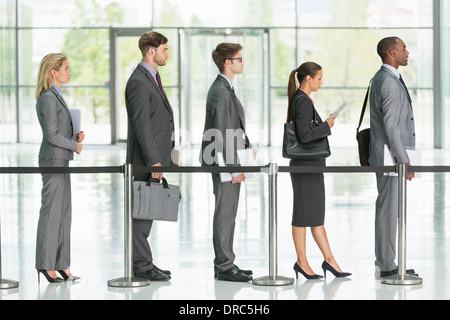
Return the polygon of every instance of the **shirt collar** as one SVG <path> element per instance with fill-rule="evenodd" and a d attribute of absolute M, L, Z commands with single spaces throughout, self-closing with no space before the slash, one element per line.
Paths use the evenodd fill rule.
<path fill-rule="evenodd" d="M 313 103 L 314 104 L 315 104 L 314 101 L 310 95 L 306 93 L 303 89 L 299 88 L 299 89 L 305 93 L 310 99 Z"/>
<path fill-rule="evenodd" d="M 152 66 L 143 61 L 141 61 L 141 65 L 147 69 L 153 77 L 153 78 L 157 79 L 156 78 L 157 69 L 156 69 Z"/>
<path fill-rule="evenodd" d="M 225 78 L 229 84 L 232 89 L 234 88 L 232 83 L 230 79 L 225 75 L 221 73 L 219 75 Z"/>
<path fill-rule="evenodd" d="M 58 88 L 55 84 L 51 85 L 56 89 L 60 97 L 61 96 L 62 96 L 60 88 Z"/>
<path fill-rule="evenodd" d="M 387 64 L 383 64 L 382 66 L 386 67 L 388 69 L 392 72 L 393 72 L 396 77 L 399 78 L 400 78 L 400 74 L 398 70 L 399 69 L 397 69 L 392 66 Z"/>

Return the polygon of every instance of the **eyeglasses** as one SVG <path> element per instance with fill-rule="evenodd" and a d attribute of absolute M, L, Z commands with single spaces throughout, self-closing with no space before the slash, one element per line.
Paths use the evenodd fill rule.
<path fill-rule="evenodd" d="M 241 57 L 237 57 L 239 58 L 229 58 L 224 61 L 229 60 L 240 60 L 238 61 L 243 62 L 243 58 Z"/>

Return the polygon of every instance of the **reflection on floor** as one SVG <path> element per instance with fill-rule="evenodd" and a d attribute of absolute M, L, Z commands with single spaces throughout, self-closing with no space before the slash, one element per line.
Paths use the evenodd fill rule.
<path fill-rule="evenodd" d="M 445 218 L 449 210 L 446 174 L 422 173 L 420 178 L 408 184 L 407 267 L 415 269 L 423 279 L 423 284 L 416 286 L 395 286 L 382 284 L 374 275 L 374 204 L 376 196 L 374 173 L 354 174 L 350 173 L 326 174 L 327 208 L 325 225 L 334 254 L 342 269 L 353 274 L 349 279 L 335 279 L 331 274 L 323 281 L 307 281 L 301 277 L 289 286 L 256 286 L 251 283 L 233 283 L 214 280 L 213 268 L 212 229 L 213 195 L 210 175 L 206 173 L 194 174 L 171 173 L 166 175 L 170 182 L 181 186 L 183 195 L 178 223 L 164 222 L 155 223 L 149 240 L 158 266 L 172 271 L 172 280 L 164 283 L 153 282 L 148 286 L 140 288 L 108 288 L 107 281 L 124 275 L 123 178 L 121 174 L 103 174 L 72 174 L 73 213 L 72 236 L 72 271 L 83 278 L 76 283 L 48 284 L 43 278 L 39 286 L 34 265 L 35 238 L 40 199 L 41 180 L 39 174 L 0 174 L 0 193 L 2 274 L 4 278 L 20 281 L 19 289 L 0 290 L 0 298 L 6 300 L 63 299 L 157 299 L 164 300 L 187 299 L 204 300 L 237 299 L 242 300 L 345 299 L 450 299 L 450 279 L 446 276 L 450 268 L 450 222 Z M 267 175 L 258 173 L 254 178 L 247 180 L 242 190 L 235 236 L 236 264 L 243 268 L 252 268 L 255 277 L 269 275 L 269 261 Z M 278 173 L 278 275 L 295 278 L 292 267 L 296 258 L 291 237 L 291 214 L 292 194 L 289 174 Z M 82 155 L 78 156 L 71 166 L 121 166 L 125 161 L 125 146 L 87 146 Z M 1 145 L 0 167 L 37 166 L 37 145 Z M 327 165 L 357 165 L 357 157 L 354 149 L 335 149 Z M 431 150 L 423 153 L 422 165 L 446 165 L 450 157 L 450 152 Z M 273 162 L 285 167 L 288 162 L 280 157 L 280 149 L 261 149 L 258 166 Z M 321 273 L 322 257 L 310 234 L 307 240 L 309 262 L 317 273 Z M 197 165 L 198 150 L 183 150 L 183 165 Z"/>

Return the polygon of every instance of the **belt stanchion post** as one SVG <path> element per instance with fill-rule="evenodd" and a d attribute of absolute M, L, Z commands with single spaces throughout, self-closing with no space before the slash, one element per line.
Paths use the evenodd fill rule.
<path fill-rule="evenodd" d="M 380 283 L 394 285 L 417 285 L 422 283 L 422 278 L 412 275 L 406 274 L 406 201 L 407 168 L 406 164 L 397 164 L 398 180 L 398 249 L 398 274 L 382 278 Z"/>
<path fill-rule="evenodd" d="M 253 279 L 253 285 L 269 286 L 290 285 L 294 283 L 294 279 L 277 275 L 277 181 L 278 165 L 270 162 L 268 169 L 269 191 L 269 276 Z"/>
<path fill-rule="evenodd" d="M 133 233 L 132 228 L 132 193 L 133 189 L 132 172 L 132 164 L 124 164 L 124 214 L 125 218 L 124 223 L 124 237 L 125 241 L 124 248 L 124 265 L 125 273 L 124 277 L 110 280 L 108 282 L 108 286 L 115 287 L 140 287 L 149 285 L 150 281 L 146 279 L 135 277 L 133 277 L 132 272 L 133 261 L 132 260 L 133 255 L 132 254 L 133 249 L 132 236 Z"/>
<path fill-rule="evenodd" d="M 1 249 L 2 245 L 1 236 L 1 215 L 0 218 L 0 289 L 11 289 L 19 287 L 19 282 L 14 280 L 3 279 L 2 274 L 2 253 Z"/>

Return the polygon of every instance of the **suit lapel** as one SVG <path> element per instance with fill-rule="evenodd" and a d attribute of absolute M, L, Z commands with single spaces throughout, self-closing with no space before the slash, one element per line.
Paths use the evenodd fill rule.
<path fill-rule="evenodd" d="M 70 111 L 68 107 L 63 98 L 53 86 L 50 89 L 56 97 L 61 104 L 62 104 L 63 108 L 67 111 L 70 122 L 70 124 L 72 128 L 72 133 L 73 131 L 73 125 Z"/>
<path fill-rule="evenodd" d="M 159 93 L 164 102 L 166 107 L 172 116 L 173 114 L 173 110 L 168 99 L 165 94 L 161 91 L 158 84 L 147 69 L 140 64 L 139 63 L 138 67 L 145 75 L 148 79 L 150 83 L 154 86 L 155 90 Z"/>
<path fill-rule="evenodd" d="M 250 146 L 250 142 L 248 137 L 246 133 L 245 124 L 245 115 L 243 107 L 229 83 L 223 76 L 219 75 L 218 76 L 216 80 L 216 81 L 220 81 L 228 90 L 229 92 L 232 97 L 234 110 L 231 110 L 234 112 L 232 113 L 237 112 L 238 118 L 242 129 L 244 133 L 245 143 L 246 148 Z"/>
<path fill-rule="evenodd" d="M 59 94 L 56 89 L 55 89 L 52 85 L 51 90 L 57 98 L 68 112 L 69 112 L 69 109 L 64 100 L 62 96 L 60 95 Z"/>
<path fill-rule="evenodd" d="M 234 102 L 234 106 L 237 112 L 242 128 L 245 133 L 245 116 L 243 107 L 239 100 L 233 91 L 230 85 L 227 80 L 220 75 L 218 75 L 218 80 L 222 82 L 221 83 L 225 85 L 231 95 Z"/>
<path fill-rule="evenodd" d="M 404 85 L 401 82 L 397 76 L 392 71 L 387 68 L 383 66 L 382 65 L 382 69 L 385 71 L 396 80 L 404 92 L 407 97 L 412 109 L 412 100 Z"/>

